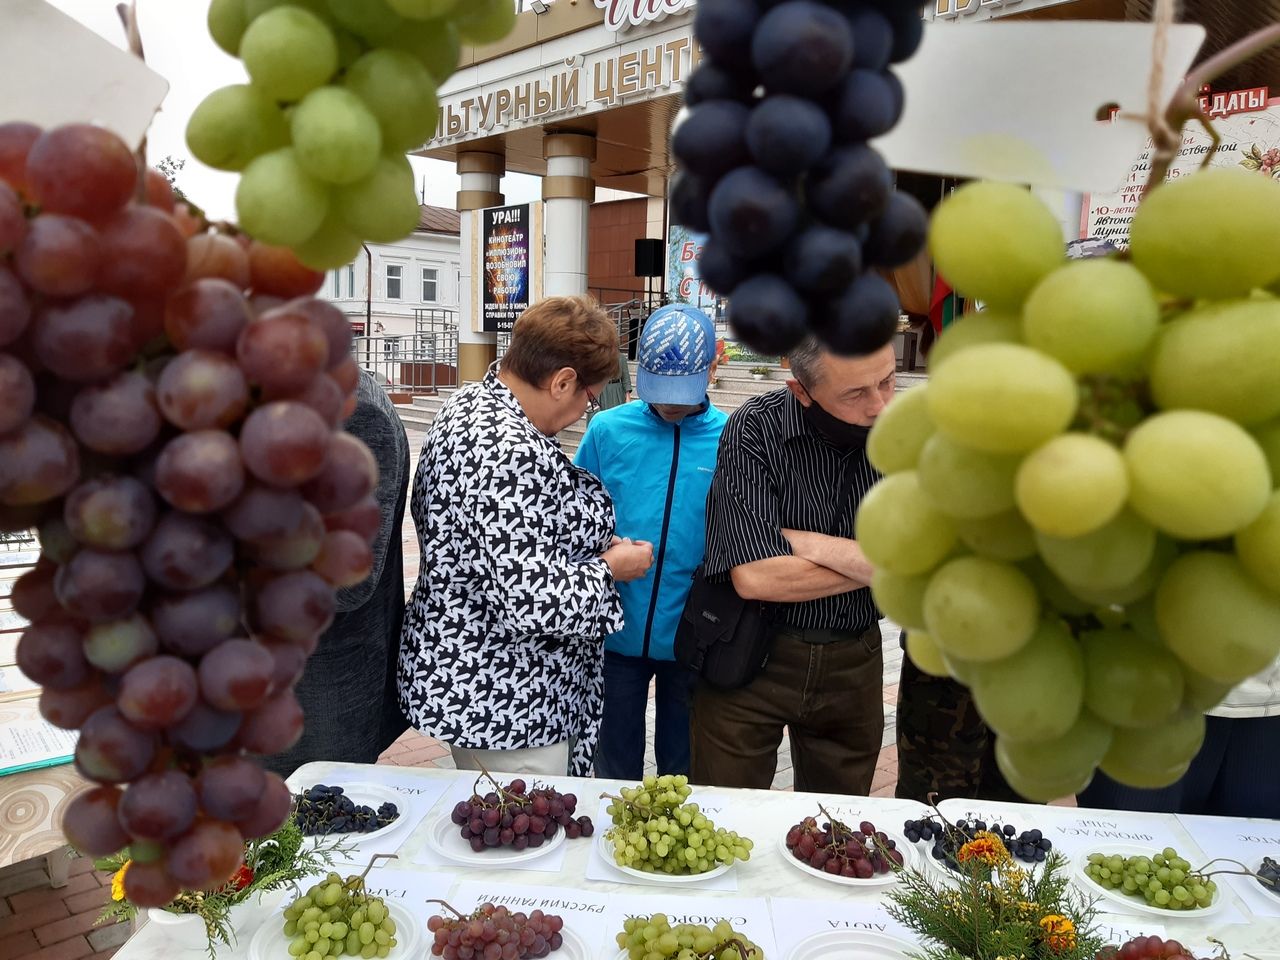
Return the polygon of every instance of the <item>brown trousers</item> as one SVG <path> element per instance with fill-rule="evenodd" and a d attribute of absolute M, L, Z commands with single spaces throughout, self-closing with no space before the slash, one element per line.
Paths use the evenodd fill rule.
<path fill-rule="evenodd" d="M 691 781 L 704 785 L 764 789 L 772 787 L 784 727 L 790 736 L 795 790 L 865 796 L 870 792 L 883 735 L 883 665 L 879 625 L 859 635 L 849 633 L 831 643 L 815 643 L 804 640 L 805 631 L 782 626 L 775 634 L 771 656 L 765 670 L 746 687 L 730 691 L 717 690 L 700 681 L 694 697 L 691 719 Z"/>

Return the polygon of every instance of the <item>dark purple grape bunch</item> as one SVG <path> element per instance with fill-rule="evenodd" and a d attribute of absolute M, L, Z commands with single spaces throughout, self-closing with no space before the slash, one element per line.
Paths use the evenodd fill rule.
<path fill-rule="evenodd" d="M 568 840 L 593 836 L 594 826 L 588 815 L 575 818 L 577 799 L 574 794 L 562 794 L 552 786 L 535 784 L 531 790 L 523 779 L 516 779 L 504 786 L 485 773 L 478 779 L 471 798 L 457 803 L 451 812 L 451 821 L 460 828 L 460 834 L 477 854 L 487 849 L 506 847 L 519 851 L 539 847 L 553 839 L 562 828 Z M 482 780 L 488 780 L 495 789 L 480 794 Z"/>
<path fill-rule="evenodd" d="M 864 820 L 856 830 L 822 812 L 825 823 L 820 824 L 817 817 L 808 817 L 790 828 L 785 839 L 786 847 L 793 857 L 814 869 L 847 879 L 868 880 L 885 875 L 902 866 L 904 859 L 895 842 L 871 823 Z"/>
<path fill-rule="evenodd" d="M 701 277 L 713 291 L 730 298 L 730 321 L 741 340 L 764 355 L 783 355 L 812 333 L 838 354 L 866 354 L 891 342 L 900 308 L 895 289 L 878 273 L 910 262 L 924 246 L 928 215 L 912 196 L 895 191 L 890 170 L 868 141 L 889 131 L 901 116 L 905 100 L 901 83 L 888 67 L 913 55 L 924 36 L 919 0 L 700 0 L 695 13 L 695 32 L 706 58 L 690 76 L 684 93 L 689 112 L 673 133 L 672 148 L 680 168 L 669 189 L 673 221 L 709 235 L 700 262 Z"/>

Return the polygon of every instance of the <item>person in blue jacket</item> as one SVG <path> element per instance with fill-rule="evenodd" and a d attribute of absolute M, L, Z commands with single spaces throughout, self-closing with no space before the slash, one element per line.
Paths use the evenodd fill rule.
<path fill-rule="evenodd" d="M 619 585 L 625 621 L 624 628 L 606 640 L 604 714 L 594 767 L 599 777 L 637 781 L 644 775 L 645 718 L 650 682 L 656 677 L 656 761 L 659 774 L 689 774 L 689 701 L 695 676 L 673 660 L 675 633 L 705 546 L 705 509 L 726 414 L 712 406 L 706 394 L 717 362 L 715 327 L 705 313 L 681 303 L 656 310 L 645 325 L 638 348 L 637 401 L 602 412 L 590 422 L 575 461 L 601 479 L 614 501 L 618 532 L 654 544 L 654 564 L 644 578 Z"/>

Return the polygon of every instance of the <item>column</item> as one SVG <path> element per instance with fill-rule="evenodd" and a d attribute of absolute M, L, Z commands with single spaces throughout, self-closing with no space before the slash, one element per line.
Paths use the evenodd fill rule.
<path fill-rule="evenodd" d="M 456 208 L 461 215 L 460 238 L 460 274 L 458 336 L 458 370 L 459 384 L 482 379 L 496 357 L 496 334 L 479 331 L 480 319 L 476 314 L 476 306 L 479 301 L 476 245 L 478 241 L 472 221 L 471 211 L 502 205 L 505 199 L 500 191 L 501 179 L 506 170 L 504 155 L 484 152 L 459 152 L 457 160 L 457 170 L 461 179 L 461 188 L 457 194 Z"/>
<path fill-rule="evenodd" d="M 547 161 L 547 173 L 543 180 L 545 246 L 544 279 L 544 296 L 580 295 L 587 292 L 589 207 L 594 199 L 595 186 L 591 174 L 591 164 L 597 154 L 594 135 L 573 133 L 551 133 L 544 136 L 544 157 Z"/>

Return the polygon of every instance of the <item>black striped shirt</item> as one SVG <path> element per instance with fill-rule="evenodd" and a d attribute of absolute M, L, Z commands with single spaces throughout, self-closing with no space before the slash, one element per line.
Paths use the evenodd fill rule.
<path fill-rule="evenodd" d="M 708 577 L 724 576 L 736 566 L 793 553 L 781 529 L 793 529 L 852 538 L 857 504 L 879 478 L 862 448 L 849 452 L 838 450 L 814 432 L 803 415 L 803 406 L 788 389 L 783 389 L 750 400 L 731 415 L 721 437 L 716 472 L 708 499 L 705 570 Z M 790 626 L 807 629 L 866 630 L 881 618 L 868 587 L 839 595 L 800 603 L 774 605 L 774 618 Z M 852 493 L 838 502 L 843 485 Z"/>

